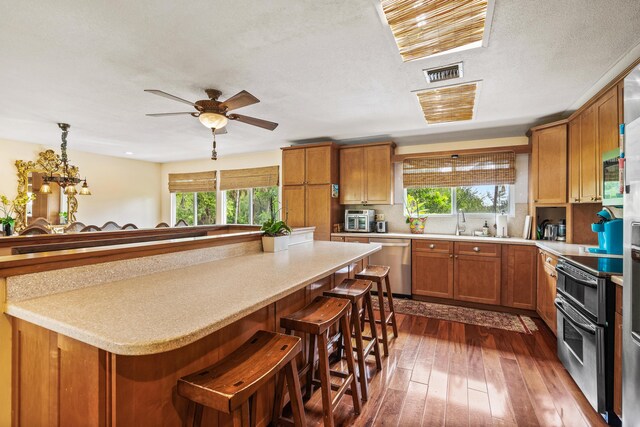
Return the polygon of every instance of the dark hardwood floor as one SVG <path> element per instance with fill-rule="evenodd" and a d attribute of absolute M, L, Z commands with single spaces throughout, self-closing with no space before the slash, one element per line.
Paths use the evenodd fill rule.
<path fill-rule="evenodd" d="M 377 373 L 370 383 L 370 398 L 358 417 L 353 414 L 350 395 L 343 398 L 335 414 L 336 425 L 369 426 L 373 425 L 414 426 L 606 426 L 601 418 L 591 407 L 557 358 L 555 337 L 543 323 L 536 319 L 539 330 L 531 335 L 416 316 L 398 315 L 401 337 L 392 341 L 390 357 L 383 359 L 383 370 Z M 322 425 L 321 399 L 317 391 L 305 406 L 308 424 L 314 426 Z M 371 356 L 368 365 L 371 373 L 375 373 L 375 365 Z"/>

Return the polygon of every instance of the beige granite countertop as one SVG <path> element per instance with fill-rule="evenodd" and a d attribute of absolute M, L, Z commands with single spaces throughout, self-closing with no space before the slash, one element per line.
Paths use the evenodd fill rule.
<path fill-rule="evenodd" d="M 611 276 L 611 281 L 616 284 L 620 286 L 623 286 L 623 276 L 619 275 L 615 275 Z"/>
<path fill-rule="evenodd" d="M 139 355 L 159 353 L 179 348 L 197 340 L 306 286 L 380 249 L 380 245 L 314 241 L 296 246 L 287 251 L 276 253 L 254 253 L 75 290 L 7 304 L 8 314 L 113 353 L 123 355 Z"/>
<path fill-rule="evenodd" d="M 358 237 L 381 238 L 423 239 L 455 241 L 490 242 L 494 243 L 528 245 L 536 246 L 557 256 L 570 255 L 577 255 L 601 257 L 623 257 L 620 255 L 598 254 L 588 252 L 587 247 L 593 247 L 580 244 L 571 244 L 564 242 L 557 241 L 535 240 L 524 239 L 515 237 L 504 238 L 492 237 L 482 237 L 466 235 L 457 236 L 450 234 L 429 234 L 393 233 L 367 233 L 343 232 L 341 233 L 332 233 L 331 237 Z"/>
<path fill-rule="evenodd" d="M 342 237 L 358 237 L 381 238 L 392 238 L 415 239 L 443 240 L 464 241 L 472 241 L 476 242 L 485 241 L 498 243 L 515 244 L 523 244 L 534 245 L 536 241 L 513 237 L 506 238 L 490 237 L 482 237 L 467 235 L 462 235 L 458 236 L 451 234 L 446 234 L 426 233 L 422 234 L 402 233 L 370 233 L 348 232 L 343 232 L 339 233 L 332 233 L 331 236 Z"/>

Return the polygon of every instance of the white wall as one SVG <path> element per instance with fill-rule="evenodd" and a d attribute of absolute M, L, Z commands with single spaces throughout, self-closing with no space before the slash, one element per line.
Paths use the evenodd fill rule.
<path fill-rule="evenodd" d="M 161 212 L 162 220 L 168 223 L 171 221 L 171 196 L 168 190 L 168 173 L 175 173 L 198 172 L 204 171 L 217 170 L 219 175 L 219 170 L 260 167 L 267 166 L 281 165 L 281 149 L 268 151 L 227 156 L 221 157 L 214 161 L 209 159 L 167 163 L 161 164 L 161 178 L 160 182 L 161 200 Z M 223 208 L 223 203 L 217 202 L 217 217 L 219 222 L 224 217 Z M 221 193 L 218 189 L 217 194 L 217 200 L 222 201 Z"/>
<path fill-rule="evenodd" d="M 159 188 L 161 165 L 157 163 L 99 155 L 69 150 L 68 153 L 70 162 L 79 167 L 81 175 L 86 177 L 92 192 L 92 196 L 77 196 L 79 203 L 77 220 L 87 224 L 101 225 L 110 220 L 115 221 L 121 225 L 130 222 L 141 228 L 154 226 L 160 221 L 161 192 Z M 59 155 L 60 151 L 59 146 L 46 146 L 14 141 L 0 140 L 0 193 L 14 198 L 17 191 L 17 170 L 15 166 L 15 160 L 35 161 L 38 153 L 47 149 L 54 149 Z"/>

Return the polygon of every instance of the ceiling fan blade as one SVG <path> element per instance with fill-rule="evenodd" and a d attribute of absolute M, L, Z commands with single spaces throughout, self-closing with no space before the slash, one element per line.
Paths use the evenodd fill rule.
<path fill-rule="evenodd" d="M 244 123 L 263 128 L 273 131 L 278 125 L 278 123 L 276 123 L 248 116 L 240 115 L 236 114 L 232 114 L 227 117 L 231 120 L 236 120 Z"/>
<path fill-rule="evenodd" d="M 215 129 L 215 134 L 218 135 L 223 134 L 227 134 L 227 131 L 226 126 L 224 127 L 219 129 Z"/>
<path fill-rule="evenodd" d="M 240 108 L 260 102 L 261 101 L 248 92 L 244 90 L 231 97 L 221 104 L 226 107 L 228 112 L 229 111 Z"/>
<path fill-rule="evenodd" d="M 173 113 L 158 113 L 146 114 L 146 116 L 155 117 L 169 116 L 180 115 L 188 115 L 199 114 L 196 112 L 177 112 Z"/>
<path fill-rule="evenodd" d="M 199 109 L 201 108 L 194 103 L 190 101 L 183 99 L 160 90 L 150 90 L 146 89 L 145 92 L 147 92 L 170 99 L 172 99 L 190 105 Z"/>

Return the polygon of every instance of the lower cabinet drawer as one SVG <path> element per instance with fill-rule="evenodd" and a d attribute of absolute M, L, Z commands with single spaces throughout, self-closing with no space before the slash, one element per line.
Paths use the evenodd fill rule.
<path fill-rule="evenodd" d="M 464 242 L 455 242 L 455 253 L 458 255 L 472 255 L 477 256 L 496 257 L 500 257 L 500 244 L 492 243 Z"/>
<path fill-rule="evenodd" d="M 412 246 L 414 250 L 423 251 L 434 253 L 452 253 L 454 244 L 453 242 L 437 240 L 421 240 L 414 239 L 412 242 Z"/>

